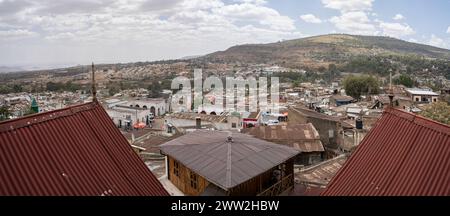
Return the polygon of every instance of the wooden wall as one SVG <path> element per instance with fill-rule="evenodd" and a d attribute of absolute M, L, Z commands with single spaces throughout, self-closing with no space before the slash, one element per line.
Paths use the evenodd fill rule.
<path fill-rule="evenodd" d="M 201 194 L 209 184 L 209 182 L 201 176 L 197 174 L 197 184 L 197 188 L 195 188 L 191 187 L 191 183 L 190 179 L 191 175 L 191 170 L 179 162 L 169 156 L 168 155 L 169 171 L 169 176 L 168 176 L 171 182 L 181 191 L 186 195 L 196 196 Z M 178 176 L 174 174 L 175 167 L 175 163 L 178 163 L 179 169 L 179 174 Z"/>
<path fill-rule="evenodd" d="M 253 196 L 257 195 L 266 189 L 272 186 L 273 184 L 272 179 L 273 171 L 278 168 L 276 166 L 268 171 L 260 175 L 253 178 L 248 181 L 241 184 L 231 189 L 230 190 L 229 195 L 234 196 Z M 286 165 L 285 172 L 283 177 L 293 173 L 294 169 L 293 170 L 294 160 L 296 159 L 291 159 L 287 161 L 286 160 L 285 165 Z"/>
<path fill-rule="evenodd" d="M 191 187 L 190 180 L 190 176 L 191 170 L 183 165 L 183 164 L 168 156 L 169 170 L 169 178 L 172 183 L 186 195 L 197 196 L 201 194 L 210 183 L 204 178 L 197 174 L 198 181 L 196 189 Z M 276 166 L 270 170 L 243 183 L 233 188 L 228 191 L 228 195 L 235 196 L 255 196 L 269 187 L 273 185 L 272 179 L 273 171 L 278 168 Z M 285 172 L 283 177 L 293 173 L 294 158 L 286 161 L 286 165 Z M 179 176 L 175 175 L 174 170 L 175 170 L 174 165 L 177 161 L 179 168 Z"/>

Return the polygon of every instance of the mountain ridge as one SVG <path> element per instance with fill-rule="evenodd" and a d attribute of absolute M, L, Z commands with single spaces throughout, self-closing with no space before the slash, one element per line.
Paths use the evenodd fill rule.
<path fill-rule="evenodd" d="M 352 57 L 363 56 L 387 56 L 391 55 L 424 57 L 429 59 L 450 60 L 450 50 L 417 43 L 410 42 L 390 37 L 380 36 L 367 36 L 343 34 L 329 34 L 289 40 L 279 42 L 263 44 L 248 44 L 233 46 L 223 51 L 214 52 L 199 58 L 213 62 L 225 62 L 270 63 L 279 64 L 292 67 L 307 66 L 315 68 L 331 64 L 340 64 L 348 62 Z"/>

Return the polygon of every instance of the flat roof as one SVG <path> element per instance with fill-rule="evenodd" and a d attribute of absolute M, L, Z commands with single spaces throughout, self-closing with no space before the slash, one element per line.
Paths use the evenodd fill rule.
<path fill-rule="evenodd" d="M 439 96 L 439 94 L 435 93 L 435 92 L 423 89 L 406 89 L 407 92 L 414 95 L 424 95 L 435 96 Z"/>

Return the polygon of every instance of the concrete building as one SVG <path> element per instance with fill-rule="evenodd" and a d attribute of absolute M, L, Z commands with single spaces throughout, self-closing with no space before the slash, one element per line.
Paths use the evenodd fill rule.
<path fill-rule="evenodd" d="M 426 103 L 437 102 L 439 99 L 439 94 L 427 89 L 419 89 L 416 88 L 412 89 L 406 89 L 406 94 L 407 92 L 408 97 L 410 97 L 413 102 L 418 103 Z"/>

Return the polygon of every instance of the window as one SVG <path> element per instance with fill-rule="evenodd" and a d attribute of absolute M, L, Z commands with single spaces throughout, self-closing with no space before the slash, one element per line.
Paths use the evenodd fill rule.
<path fill-rule="evenodd" d="M 173 172 L 175 176 L 179 177 L 180 176 L 179 173 L 179 163 L 175 161 L 174 162 L 174 167 Z"/>
<path fill-rule="evenodd" d="M 417 103 L 419 100 L 419 98 L 416 98 Z"/>
<path fill-rule="evenodd" d="M 232 123 L 232 128 L 236 128 L 236 123 Z"/>
<path fill-rule="evenodd" d="M 198 183 L 198 177 L 196 173 L 195 175 L 195 173 L 191 171 L 190 174 L 190 184 L 191 188 L 196 189 L 197 189 Z"/>

